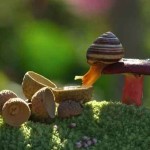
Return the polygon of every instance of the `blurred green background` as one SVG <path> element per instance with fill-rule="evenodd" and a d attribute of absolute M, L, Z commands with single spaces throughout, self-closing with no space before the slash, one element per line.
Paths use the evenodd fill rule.
<path fill-rule="evenodd" d="M 145 59 L 150 57 L 150 8 L 149 10 L 150 1 L 146 0 L 131 0 L 122 1 L 116 0 L 61 0 L 13 0 L 14 1 L 6 0 L 1 2 L 0 7 L 0 89 L 11 89 L 19 95 L 22 95 L 21 83 L 24 75 L 27 71 L 31 70 L 43 75 L 53 81 L 59 86 L 81 84 L 81 81 L 74 81 L 74 75 L 83 75 L 88 71 L 89 67 L 86 61 L 86 50 L 99 35 L 108 31 L 115 33 L 122 43 L 125 49 L 125 57 Z M 123 84 L 124 80 L 122 75 L 105 75 L 95 83 L 93 99 L 103 100 L 103 99 L 116 101 L 121 99 Z M 150 76 L 145 77 L 143 100 L 145 106 L 150 106 Z"/>

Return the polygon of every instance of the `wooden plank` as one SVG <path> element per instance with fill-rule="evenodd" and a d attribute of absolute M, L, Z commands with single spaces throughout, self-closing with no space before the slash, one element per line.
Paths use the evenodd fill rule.
<path fill-rule="evenodd" d="M 118 62 L 114 64 L 109 65 L 103 69 L 102 75 L 103 74 L 120 74 L 131 73 L 141 75 L 150 75 L 150 59 L 142 59 L 144 60 L 138 59 L 132 59 L 124 58 L 122 59 Z"/>

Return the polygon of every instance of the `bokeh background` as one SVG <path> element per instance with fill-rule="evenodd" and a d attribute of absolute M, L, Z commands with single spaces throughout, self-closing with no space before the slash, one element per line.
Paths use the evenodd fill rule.
<path fill-rule="evenodd" d="M 116 0 L 42 0 L 6 0 L 0 3 L 0 90 L 5 89 L 9 89 L 15 91 L 18 95 L 22 95 L 21 83 L 25 73 L 30 70 L 34 71 L 48 78 L 54 82 L 59 86 L 81 84 L 81 81 L 74 81 L 74 75 L 82 75 L 86 73 L 89 68 L 89 66 L 86 61 L 86 50 L 97 37 L 104 32 L 111 31 L 116 34 L 122 43 L 125 49 L 125 57 L 132 58 L 138 58 L 143 59 L 150 58 L 150 1 L 146 0 L 126 0 L 124 1 Z M 121 97 L 124 80 L 123 75 L 105 75 L 95 83 L 93 98 L 99 100 L 104 100 L 120 101 Z M 144 105 L 150 107 L 150 76 L 145 77 L 143 99 Z"/>

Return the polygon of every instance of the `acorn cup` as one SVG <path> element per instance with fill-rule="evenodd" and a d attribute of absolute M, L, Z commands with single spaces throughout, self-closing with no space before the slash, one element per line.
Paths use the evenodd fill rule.
<path fill-rule="evenodd" d="M 4 90 L 0 91 L 0 116 L 2 113 L 2 108 L 5 102 L 9 100 L 11 98 L 16 98 L 17 96 L 13 91 L 9 90 Z"/>
<path fill-rule="evenodd" d="M 30 109 L 28 105 L 25 101 L 20 98 L 10 98 L 4 105 L 2 109 L 2 115 L 4 122 L 5 122 L 10 125 L 15 127 L 19 127 L 22 124 L 28 120 L 31 114 L 31 113 Z"/>
<path fill-rule="evenodd" d="M 41 75 L 32 71 L 28 71 L 24 76 L 23 80 L 22 85 L 23 92 L 27 99 L 31 100 L 31 99 L 35 92 L 36 92 L 40 89 L 44 87 L 56 88 L 57 86 L 52 82 L 48 79 Z"/>
<path fill-rule="evenodd" d="M 69 100 L 67 101 L 61 102 L 58 107 L 58 111 L 57 109 L 58 113 L 58 117 L 63 118 L 68 118 L 74 116 L 80 115 L 81 114 L 83 109 L 80 103 L 75 101 L 70 100 L 69 102 Z"/>
<path fill-rule="evenodd" d="M 43 88 L 39 90 L 32 96 L 31 101 L 32 104 L 31 109 L 32 116 L 31 119 L 35 120 L 33 121 L 47 122 L 51 121 L 55 116 L 55 112 L 56 108 L 54 95 L 51 89 L 47 87 L 43 87 Z"/>
<path fill-rule="evenodd" d="M 53 92 L 55 96 L 55 102 L 60 103 L 60 102 L 70 100 L 78 102 L 83 103 L 90 101 L 92 97 L 93 88 L 92 86 L 88 87 L 78 86 L 65 86 L 67 87 L 60 88 L 56 88 L 52 89 Z"/>

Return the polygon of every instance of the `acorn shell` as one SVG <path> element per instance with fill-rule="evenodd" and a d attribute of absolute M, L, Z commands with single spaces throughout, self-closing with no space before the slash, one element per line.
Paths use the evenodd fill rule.
<path fill-rule="evenodd" d="M 31 100 L 31 99 L 35 92 L 36 92 L 40 89 L 47 86 L 48 87 L 52 88 L 56 88 L 57 87 L 53 82 L 41 75 L 32 71 L 28 71 L 24 76 L 23 80 L 22 85 L 23 92 L 27 99 Z"/>
<path fill-rule="evenodd" d="M 55 104 L 54 95 L 51 89 L 47 87 L 45 87 L 41 89 L 34 94 L 31 100 L 32 105 L 31 110 L 32 114 L 32 118 L 33 118 L 37 121 L 43 121 L 50 120 L 50 119 L 55 117 L 55 112 L 56 108 Z"/>
<path fill-rule="evenodd" d="M 2 113 L 2 108 L 5 102 L 9 100 L 11 98 L 16 98 L 17 96 L 13 91 L 9 90 L 4 90 L 0 91 L 0 116 Z"/>
<path fill-rule="evenodd" d="M 58 113 L 58 116 L 61 118 L 68 118 L 74 116 L 80 115 L 82 113 L 82 109 L 84 108 L 82 108 L 80 103 L 75 101 L 69 100 L 70 101 L 65 101 L 60 103 L 58 107 L 58 111 L 57 109 Z"/>
<path fill-rule="evenodd" d="M 23 100 L 19 98 L 10 98 L 4 105 L 2 109 L 2 116 L 4 120 L 4 122 L 5 122 L 10 125 L 13 126 L 17 127 L 19 126 L 28 120 L 30 116 L 31 112 L 29 107 L 27 103 Z"/>
<path fill-rule="evenodd" d="M 56 88 L 52 89 L 53 92 L 55 96 L 55 100 L 58 104 L 59 103 L 63 101 L 71 100 L 79 102 L 83 102 L 84 103 L 90 101 L 92 97 L 93 88 L 92 86 L 88 87 L 76 86 L 66 86 L 62 88 Z"/>
<path fill-rule="evenodd" d="M 87 62 L 91 65 L 93 65 L 99 63 L 110 64 L 114 63 L 118 61 L 122 58 L 123 58 L 124 54 L 124 50 L 122 46 L 122 45 L 117 37 L 111 32 L 107 32 L 103 34 L 94 41 L 92 45 L 88 48 L 87 53 Z"/>

